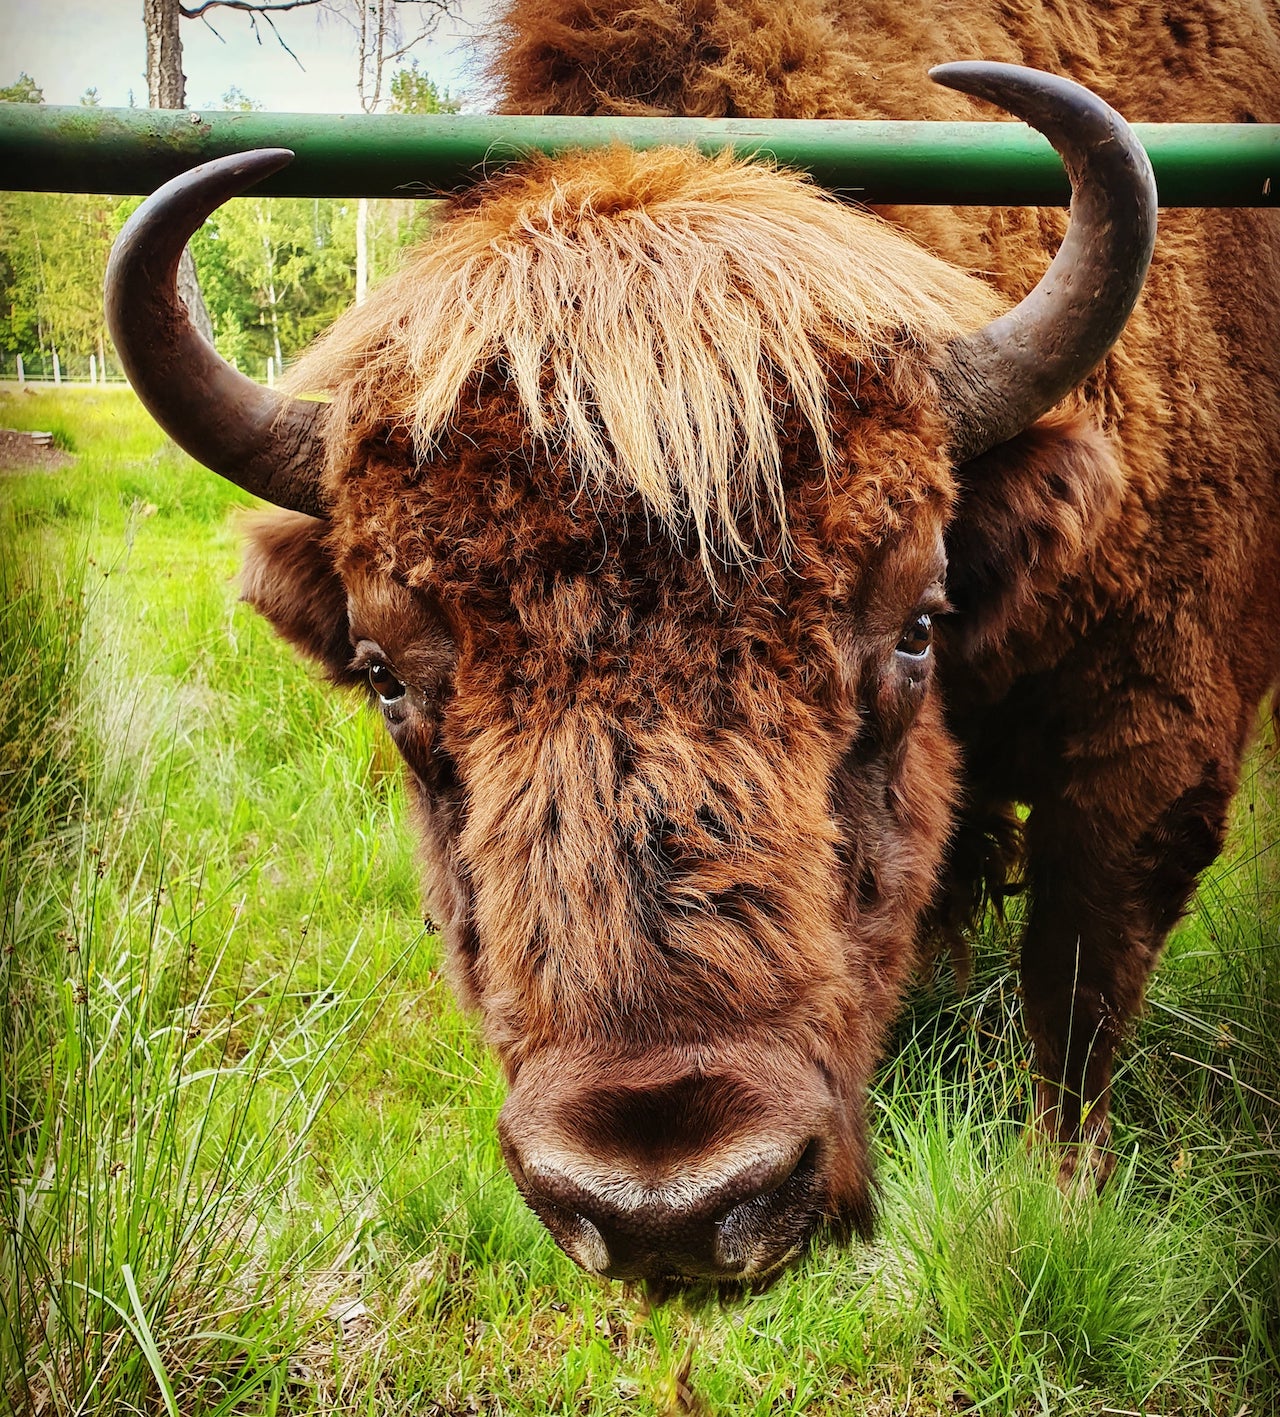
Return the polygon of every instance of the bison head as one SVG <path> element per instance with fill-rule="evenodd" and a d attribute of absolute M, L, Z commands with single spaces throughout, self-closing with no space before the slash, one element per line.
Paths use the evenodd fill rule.
<path fill-rule="evenodd" d="M 244 594 L 339 683 L 363 684 L 402 754 L 456 987 L 479 1012 L 510 1081 L 500 1137 L 515 1182 L 562 1246 L 586 1268 L 614 1276 L 759 1278 L 793 1257 L 823 1221 L 864 1228 L 871 1212 L 863 1098 L 944 853 L 957 767 L 933 681 L 933 620 L 947 611 L 944 538 L 956 504 L 954 465 L 1015 436 L 1081 379 L 1112 343 L 1136 295 L 1150 250 L 1150 171 L 1118 118 L 1074 86 L 998 66 L 952 66 L 951 81 L 998 94 L 1053 135 L 1074 173 L 1076 211 L 1066 244 L 1039 288 L 1011 313 L 995 317 L 987 287 L 946 267 L 873 218 L 838 205 L 787 174 L 683 151 L 613 150 L 531 162 L 460 199 L 416 257 L 305 359 L 298 379 L 331 395 L 327 406 L 275 398 L 234 374 L 194 335 L 174 300 L 172 273 L 182 242 L 204 212 L 282 160 L 276 153 L 212 163 L 158 193 L 122 236 L 108 284 L 114 335 L 135 386 L 176 438 L 215 469 L 287 507 L 254 531 Z"/>

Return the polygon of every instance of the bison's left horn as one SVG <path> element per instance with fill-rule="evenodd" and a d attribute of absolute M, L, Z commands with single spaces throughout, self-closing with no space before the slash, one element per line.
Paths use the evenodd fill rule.
<path fill-rule="evenodd" d="M 321 517 L 326 514 L 318 480 L 324 457 L 318 424 L 324 405 L 283 397 L 262 387 L 227 364 L 194 328 L 176 289 L 177 266 L 187 240 L 216 207 L 291 161 L 293 154 L 285 149 L 265 149 L 210 161 L 165 184 L 136 210 L 115 241 L 106 273 L 105 300 L 107 324 L 127 377 L 144 404 L 169 435 L 197 460 L 245 489 L 277 505 Z"/>
<path fill-rule="evenodd" d="M 1155 182 L 1148 157 L 1129 125 L 1101 99 L 1072 81 L 1020 66 L 966 61 L 938 66 L 929 72 L 941 84 L 996 103 L 1044 133 L 1061 156 L 1072 184 L 1071 220 L 1061 248 L 1038 284 L 1016 307 L 977 332 L 952 342 L 936 371 L 951 431 L 950 452 L 958 464 L 1014 437 L 1078 386 L 1106 355 L 1119 336 L 1141 290 L 1154 247 L 1157 205 Z"/>

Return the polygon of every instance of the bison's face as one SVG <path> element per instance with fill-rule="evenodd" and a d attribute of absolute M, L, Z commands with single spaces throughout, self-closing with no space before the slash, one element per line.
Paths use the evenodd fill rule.
<path fill-rule="evenodd" d="M 500 1126 L 505 1156 L 522 1193 L 569 1255 L 598 1273 L 748 1279 L 776 1270 L 826 1221 L 863 1228 L 871 1211 L 863 1097 L 938 863 L 952 794 L 953 758 L 933 689 L 933 621 L 944 610 L 941 530 L 946 462 L 906 434 L 897 456 L 925 459 L 910 514 L 890 513 L 894 532 L 873 542 L 850 533 L 876 479 L 860 470 L 845 490 L 822 476 L 795 479 L 789 557 L 714 574 L 619 509 L 571 504 L 549 466 L 533 471 L 478 419 L 413 497 L 414 576 L 381 570 L 355 495 L 329 526 L 286 515 L 260 528 L 247 576 L 247 595 L 340 676 L 362 680 L 403 757 L 427 860 L 428 887 L 461 995 L 477 1006 L 511 1083 Z M 350 485 L 366 498 L 370 479 L 402 476 L 385 445 Z"/>
<path fill-rule="evenodd" d="M 790 175 L 690 149 L 600 150 L 527 163 L 457 203 L 431 241 L 313 351 L 298 377 L 333 395 L 329 409 L 267 393 L 220 360 L 187 321 L 173 285 L 183 243 L 211 208 L 289 159 L 276 150 L 216 161 L 172 182 L 135 214 L 117 242 L 107 283 L 110 328 L 133 385 L 184 447 L 243 486 L 296 511 L 258 529 L 245 594 L 339 681 L 365 685 L 404 758 L 457 985 L 478 1008 L 511 1082 L 500 1131 L 519 1188 L 570 1255 L 602 1274 L 750 1279 L 774 1272 L 824 1221 L 858 1226 L 871 1209 L 862 1099 L 943 849 L 955 767 L 933 686 L 932 618 L 943 609 L 943 532 L 957 556 L 950 589 L 967 614 L 962 642 L 979 654 L 1019 617 L 1033 583 L 1061 581 L 1119 485 L 1098 438 L 1035 425 L 1104 357 L 1138 294 L 1154 234 L 1154 186 L 1143 150 L 1115 114 L 1077 86 L 1008 66 L 965 64 L 938 71 L 953 87 L 999 99 L 1052 136 L 1073 176 L 1072 228 L 1042 283 L 1004 315 L 985 286 Z M 952 463 L 966 464 L 959 520 Z"/>

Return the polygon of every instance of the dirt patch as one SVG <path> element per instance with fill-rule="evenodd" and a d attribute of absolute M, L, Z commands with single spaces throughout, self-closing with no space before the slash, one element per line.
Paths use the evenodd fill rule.
<path fill-rule="evenodd" d="M 75 460 L 73 456 L 51 445 L 42 446 L 34 441 L 29 433 L 0 429 L 0 471 L 57 471 L 72 464 Z"/>

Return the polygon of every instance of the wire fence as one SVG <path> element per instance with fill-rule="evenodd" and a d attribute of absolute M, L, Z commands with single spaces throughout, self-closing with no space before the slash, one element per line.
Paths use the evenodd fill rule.
<path fill-rule="evenodd" d="M 121 384 L 127 381 L 113 351 L 108 350 L 103 353 L 67 354 L 46 348 L 32 351 L 0 351 L 0 381 L 22 384 L 29 383 Z"/>

